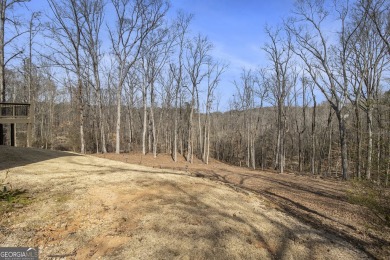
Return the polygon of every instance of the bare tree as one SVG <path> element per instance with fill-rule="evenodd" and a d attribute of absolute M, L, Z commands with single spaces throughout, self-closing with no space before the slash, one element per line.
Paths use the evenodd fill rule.
<path fill-rule="evenodd" d="M 46 149 L 53 149 L 53 141 L 55 129 L 55 123 L 54 125 L 56 115 L 55 114 L 55 100 L 57 95 L 57 90 L 52 77 L 50 69 L 45 69 L 44 72 L 45 75 L 41 81 L 42 87 L 39 94 L 41 102 L 40 107 L 40 111 L 38 111 L 39 130 L 41 139 L 40 145 Z"/>
<path fill-rule="evenodd" d="M 306 65 L 306 69 L 315 85 L 320 89 L 335 112 L 338 119 L 339 127 L 339 133 L 342 163 L 342 175 L 344 180 L 349 178 L 348 170 L 346 120 L 348 116 L 345 106 L 348 94 L 348 88 L 349 84 L 347 66 L 347 62 L 351 53 L 349 46 L 351 40 L 351 36 L 355 33 L 356 28 L 346 28 L 347 16 L 349 13 L 349 8 L 348 3 L 338 4 L 334 3 L 333 10 L 327 10 L 324 1 L 298 0 L 296 6 L 295 13 L 298 19 L 285 23 L 289 30 L 294 35 L 299 48 L 294 50 L 299 55 Z M 340 30 L 336 35 L 339 40 L 337 44 L 330 42 L 325 34 L 324 24 L 329 18 L 330 14 L 336 14 L 336 20 L 340 22 Z"/>
<path fill-rule="evenodd" d="M 285 37 L 281 34 L 283 33 L 282 29 L 278 28 L 274 30 L 266 26 L 265 30 L 270 41 L 264 46 L 263 50 L 267 53 L 272 65 L 271 66 L 273 86 L 271 92 L 272 92 L 274 101 L 277 107 L 277 142 L 275 164 L 275 168 L 278 169 L 279 173 L 283 173 L 285 162 L 285 145 L 286 123 L 286 114 L 285 107 L 286 99 L 295 82 L 294 75 L 292 75 L 292 54 L 293 56 L 291 37 L 287 31 Z"/>
<path fill-rule="evenodd" d="M 81 153 L 85 153 L 84 121 L 85 106 L 84 101 L 84 93 L 83 72 L 84 68 L 82 62 L 82 27 L 83 19 L 80 10 L 80 6 L 78 0 L 62 0 L 60 1 L 48 0 L 52 12 L 54 16 L 53 22 L 48 25 L 53 39 L 58 45 L 50 45 L 50 48 L 54 51 L 54 55 L 47 55 L 46 58 L 56 65 L 58 65 L 75 74 L 76 78 L 79 119 L 80 129 L 80 149 Z"/>
<path fill-rule="evenodd" d="M 361 137 L 362 133 L 361 124 L 361 118 L 360 114 L 361 108 L 361 95 L 363 82 L 358 75 L 359 75 L 358 68 L 358 64 L 354 63 L 357 61 L 356 57 L 351 57 L 352 63 L 349 68 L 351 75 L 351 87 L 352 93 L 348 96 L 350 100 L 354 107 L 354 110 L 356 119 L 355 125 L 356 133 L 356 174 L 359 180 L 361 177 L 361 170 L 362 148 L 362 144 Z M 371 158 L 370 161 L 367 165 L 371 164 Z M 355 56 L 357 53 L 353 55 Z M 367 168 L 371 168 L 370 166 Z"/>
<path fill-rule="evenodd" d="M 164 139 L 160 147 L 165 148 L 165 153 L 172 155 L 172 144 L 173 130 L 172 123 L 176 114 L 172 113 L 174 108 L 173 105 L 175 97 L 175 78 L 170 68 L 170 66 L 166 66 L 162 72 L 159 76 L 158 81 L 161 88 L 160 94 L 161 100 L 161 105 L 159 125 L 157 128 L 157 136 L 158 138 L 161 134 Z"/>
<path fill-rule="evenodd" d="M 357 4 L 360 8 L 362 8 L 364 12 L 362 18 L 368 17 L 373 24 L 377 33 L 387 48 L 388 55 L 390 55 L 390 3 L 386 0 L 359 0 Z"/>
<path fill-rule="evenodd" d="M 175 113 L 174 118 L 173 141 L 173 145 L 172 156 L 174 161 L 177 162 L 178 133 L 178 107 L 179 99 L 181 91 L 184 86 L 184 57 L 183 57 L 185 49 L 186 34 L 188 33 L 188 28 L 192 18 L 192 15 L 186 15 L 182 13 L 179 13 L 176 21 L 175 22 L 175 29 L 177 32 L 176 42 L 178 50 L 178 55 L 176 63 L 170 63 L 170 70 L 175 80 L 174 101 Z"/>
<path fill-rule="evenodd" d="M 193 42 L 189 42 L 187 48 L 188 46 L 187 61 L 185 67 L 190 79 L 191 83 L 191 87 L 186 87 L 189 91 L 191 98 L 189 119 L 188 124 L 187 157 L 187 161 L 192 163 L 193 159 L 193 144 L 194 140 L 193 135 L 193 118 L 196 96 L 198 90 L 198 86 L 207 74 L 207 71 L 202 70 L 202 67 L 208 63 L 210 58 L 209 53 L 212 48 L 212 45 L 207 38 L 200 35 L 194 38 Z"/>
<path fill-rule="evenodd" d="M 39 20 L 41 13 L 39 12 L 33 12 L 30 17 L 28 32 L 28 58 L 26 59 L 27 73 L 28 98 L 28 102 L 31 104 L 30 108 L 32 112 L 33 122 L 35 122 L 35 113 L 37 94 L 37 84 L 34 84 L 33 75 L 33 49 L 34 39 L 41 29 L 41 24 Z M 32 124 L 28 124 L 28 131 L 32 133 L 32 141 L 27 137 L 27 147 L 30 147 L 34 141 L 35 137 L 35 123 Z M 38 23 L 35 22 L 38 20 Z"/>
<path fill-rule="evenodd" d="M 98 110 L 99 114 L 98 120 L 99 122 L 100 133 L 101 149 L 102 153 L 107 153 L 106 146 L 105 132 L 104 125 L 104 118 L 102 98 L 101 88 L 100 69 L 100 64 L 102 56 L 101 49 L 101 27 L 103 23 L 104 15 L 104 4 L 103 0 L 81 0 L 80 5 L 80 12 L 84 21 L 81 33 L 83 41 L 83 45 L 85 48 L 91 63 L 94 80 L 93 85 L 96 93 Z"/>
<path fill-rule="evenodd" d="M 5 67 L 7 63 L 21 53 L 21 51 L 17 49 L 16 53 L 12 53 L 8 59 L 5 58 L 5 48 L 27 31 L 20 32 L 18 29 L 19 25 L 18 21 L 11 18 L 10 13 L 15 6 L 20 3 L 28 2 L 28 0 L 1 0 L 0 3 L 0 100 L 4 103 L 6 98 L 5 77 Z M 11 35 L 7 33 L 7 38 L 5 32 L 7 28 L 6 23 L 10 23 L 10 26 L 16 29 L 15 34 Z"/>
<path fill-rule="evenodd" d="M 312 115 L 311 134 L 311 158 L 310 162 L 311 174 L 313 174 L 313 176 L 316 172 L 315 166 L 316 158 L 316 132 L 317 112 L 317 102 L 314 87 L 313 85 L 310 85 L 310 88 L 313 101 Z"/>
<path fill-rule="evenodd" d="M 265 130 L 264 127 L 265 129 L 264 121 L 265 111 L 263 110 L 264 104 L 268 98 L 270 86 L 270 81 L 268 78 L 268 72 L 266 68 L 260 68 L 257 73 L 256 82 L 257 88 L 255 89 L 255 93 L 257 97 L 259 100 L 258 109 L 259 107 L 259 113 L 257 122 L 256 131 L 257 132 L 259 133 L 259 137 L 261 141 L 261 154 L 260 163 L 263 171 L 266 163 L 265 160 L 265 154 L 266 142 L 264 134 Z"/>
<path fill-rule="evenodd" d="M 208 66 L 207 75 L 207 86 L 206 107 L 205 122 L 204 127 L 204 131 L 203 152 L 202 159 L 204 163 L 208 164 L 210 151 L 210 114 L 213 102 L 215 98 L 214 96 L 214 92 L 218 85 L 222 74 L 225 70 L 227 66 L 218 62 L 211 62 L 206 66 Z"/>
<path fill-rule="evenodd" d="M 255 162 L 255 156 L 254 141 L 256 137 L 255 123 L 254 119 L 255 97 L 255 87 L 256 79 L 254 73 L 250 70 L 243 69 L 239 82 L 234 82 L 237 92 L 236 90 L 238 100 L 236 100 L 236 108 L 242 111 L 242 113 L 244 116 L 244 120 L 245 130 L 242 132 L 246 133 L 245 137 L 246 141 L 246 166 L 250 168 L 251 164 L 254 169 L 256 167 Z"/>
<path fill-rule="evenodd" d="M 5 102 L 6 100 L 5 70 L 7 63 L 20 54 L 23 51 L 18 50 L 10 55 L 6 60 L 5 55 L 5 48 L 9 45 L 16 39 L 24 33 L 18 30 L 18 22 L 10 18 L 10 12 L 16 4 L 26 2 L 29 0 L 0 0 L 0 102 Z M 8 31 L 7 38 L 5 32 L 7 28 L 6 23 L 10 23 L 12 27 L 16 28 L 16 33 L 12 35 Z M 3 126 L 4 125 L 0 124 L 0 144 L 3 144 Z"/>
<path fill-rule="evenodd" d="M 138 60 L 145 40 L 150 33 L 162 25 L 163 19 L 169 8 L 169 4 L 162 0 L 157 0 L 153 1 L 149 0 L 111 0 L 114 8 L 117 21 L 116 22 L 116 26 L 114 30 L 110 29 L 109 31 L 111 42 L 111 47 L 116 59 L 118 69 L 117 82 L 117 92 L 116 96 L 117 108 L 116 135 L 116 153 L 120 153 L 120 140 L 121 118 L 121 110 L 122 90 L 127 76 L 130 70 Z"/>
<path fill-rule="evenodd" d="M 133 73 L 126 78 L 126 82 L 127 88 L 125 88 L 126 94 L 128 98 L 127 106 L 128 124 L 128 139 L 129 151 L 131 151 L 135 148 L 133 142 L 135 138 L 135 127 L 136 129 L 135 121 L 134 116 L 135 118 L 135 106 L 139 98 L 137 94 L 139 90 L 140 83 L 141 82 L 141 78 L 140 73 L 133 72 Z"/>
<path fill-rule="evenodd" d="M 301 80 L 301 93 L 299 93 L 297 89 L 296 91 L 296 86 L 294 86 L 295 91 L 294 92 L 294 100 L 295 110 L 296 108 L 297 110 L 300 105 L 298 101 L 298 96 L 301 95 L 302 97 L 302 114 L 298 116 L 298 112 L 295 113 L 295 121 L 296 131 L 298 135 L 298 168 L 299 172 L 303 172 L 303 149 L 302 144 L 303 140 L 302 139 L 307 127 L 306 120 L 306 116 L 308 104 L 307 98 L 306 94 L 308 86 L 308 82 L 307 78 L 303 75 L 300 80 Z"/>
<path fill-rule="evenodd" d="M 389 184 L 390 172 L 390 109 L 388 109 L 387 120 L 388 121 L 387 126 L 387 141 L 388 145 L 387 152 L 387 162 L 386 173 L 385 184 L 386 188 Z M 390 106 L 390 92 L 388 91 L 385 95 L 385 97 L 388 96 L 387 99 L 387 104 L 389 108 Z"/>
<path fill-rule="evenodd" d="M 150 107 L 149 111 L 151 126 L 153 154 L 155 159 L 157 155 L 157 134 L 154 109 L 155 105 L 155 97 L 156 95 L 155 90 L 155 86 L 157 79 L 163 68 L 165 66 L 172 51 L 173 42 L 173 34 L 171 34 L 169 28 L 162 28 L 149 34 L 149 36 L 146 40 L 143 48 L 142 61 L 141 59 L 143 73 L 145 80 L 142 93 L 144 103 L 144 110 L 147 109 L 146 103 L 147 87 L 150 92 Z M 143 154 L 146 154 L 145 143 L 146 131 L 147 129 L 146 120 L 144 119 L 143 130 Z M 144 111 L 144 118 L 147 113 Z"/>
<path fill-rule="evenodd" d="M 350 45 L 352 52 L 349 69 L 351 73 L 352 83 L 352 95 L 355 108 L 357 134 L 357 173 L 360 179 L 360 165 L 361 157 L 360 150 L 361 142 L 360 138 L 361 126 L 359 113 L 362 108 L 366 115 L 366 127 L 368 136 L 367 149 L 367 157 L 365 173 L 367 180 L 371 178 L 372 157 L 373 149 L 373 117 L 375 102 L 379 97 L 377 96 L 378 90 L 383 79 L 383 73 L 390 62 L 386 55 L 387 51 L 386 42 L 382 40 L 384 35 L 377 31 L 379 22 L 379 16 L 374 21 L 372 16 L 374 11 L 368 11 L 376 5 L 383 4 L 381 1 L 367 1 L 367 6 L 362 3 L 358 3 L 350 27 L 357 27 L 356 33 L 353 37 L 353 41 Z M 378 5 L 375 9 L 381 8 Z M 370 15 L 365 16 L 366 12 Z"/>

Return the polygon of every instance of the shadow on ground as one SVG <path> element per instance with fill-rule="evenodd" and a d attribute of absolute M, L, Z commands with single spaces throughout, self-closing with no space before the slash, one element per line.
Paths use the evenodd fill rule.
<path fill-rule="evenodd" d="M 344 191 L 331 187 L 315 183 L 315 179 L 312 180 L 313 183 L 299 183 L 299 180 L 291 180 L 291 178 L 280 179 L 284 177 L 279 175 L 271 176 L 267 174 L 251 173 L 239 173 L 220 169 L 217 171 L 197 172 L 197 177 L 205 178 L 218 181 L 231 186 L 260 195 L 267 199 L 274 204 L 280 209 L 299 220 L 311 226 L 316 229 L 323 230 L 343 240 L 348 241 L 367 254 L 372 259 L 381 259 L 376 256 L 390 254 L 390 242 L 377 233 L 370 230 L 366 233 L 362 233 L 361 227 L 356 223 L 348 223 L 344 218 L 348 217 L 348 214 L 357 214 L 349 208 L 354 205 L 349 203 Z M 328 208 L 344 206 L 343 210 L 345 215 L 340 215 L 341 219 L 325 210 Z M 314 204 L 325 203 L 324 207 L 320 208 L 316 207 L 308 206 L 310 200 L 315 200 Z M 362 210 L 361 214 L 364 214 Z"/>
<path fill-rule="evenodd" d="M 276 207 L 297 219 L 306 223 L 316 229 L 326 231 L 342 240 L 349 241 L 372 258 L 377 259 L 385 259 L 390 253 L 390 230 L 377 224 L 376 217 L 368 209 L 350 202 L 346 192 L 350 189 L 348 183 L 326 178 L 324 179 L 319 176 L 304 176 L 293 174 L 277 174 L 273 172 L 254 170 L 242 167 L 230 166 L 213 160 L 208 166 L 199 161 L 190 164 L 181 157 L 175 164 L 169 156 L 162 154 L 155 158 L 151 155 L 142 156 L 136 153 L 118 155 L 112 154 L 100 155 L 102 157 L 125 162 L 146 165 L 156 168 L 178 170 L 185 171 L 195 177 L 209 179 L 223 184 L 237 191 L 247 193 L 257 194 L 266 199 Z"/>
<path fill-rule="evenodd" d="M 77 156 L 77 154 L 73 153 L 56 151 L 39 149 L 35 148 L 26 148 L 6 146 L 0 145 L 0 171 L 5 170 L 11 169 L 15 167 L 25 166 L 26 165 L 43 161 L 61 157 L 70 156 Z"/>

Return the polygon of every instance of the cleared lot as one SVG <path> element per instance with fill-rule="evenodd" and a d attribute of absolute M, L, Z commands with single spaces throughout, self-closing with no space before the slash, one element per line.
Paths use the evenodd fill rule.
<path fill-rule="evenodd" d="M 370 257 L 354 245 L 338 236 L 301 222 L 260 195 L 205 178 L 199 178 L 187 172 L 145 167 L 91 156 L 83 156 L 75 154 L 9 147 L 0 147 L 2 177 L 9 169 L 9 179 L 14 189 L 25 190 L 28 203 L 17 205 L 11 210 L 3 210 L 0 223 L 0 246 L 40 246 L 42 260 L 51 257 L 74 259 L 102 258 L 107 259 L 261 259 L 361 259 Z"/>

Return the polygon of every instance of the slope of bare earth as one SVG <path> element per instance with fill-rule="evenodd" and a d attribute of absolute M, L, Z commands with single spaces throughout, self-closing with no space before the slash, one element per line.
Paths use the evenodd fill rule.
<path fill-rule="evenodd" d="M 306 259 L 364 259 L 373 257 L 354 241 L 349 241 L 337 234 L 301 221 L 296 217 L 294 212 L 290 213 L 270 202 L 267 196 L 245 190 L 229 184 L 229 177 L 234 183 L 237 176 L 227 170 L 221 170 L 225 175 L 219 175 L 226 183 L 198 177 L 185 171 L 155 168 L 131 164 L 90 156 L 34 149 L 18 148 L 0 146 L 0 180 L 8 170 L 9 176 L 8 180 L 12 185 L 14 190 L 25 190 L 30 202 L 1 212 L 0 229 L 0 246 L 39 246 L 41 259 Z M 243 186 L 251 176 L 242 181 Z M 286 192 L 292 192 L 286 184 Z"/>
<path fill-rule="evenodd" d="M 349 183 L 338 180 L 291 174 L 277 174 L 273 172 L 254 170 L 241 167 L 235 167 L 213 160 L 207 165 L 196 159 L 192 164 L 187 163 L 183 157 L 178 157 L 178 162 L 174 163 L 169 155 L 159 154 L 156 159 L 150 154 L 144 155 L 137 153 L 129 154 L 106 154 L 97 156 L 135 164 L 139 164 L 156 168 L 183 170 L 188 172 L 195 176 L 210 179 L 238 189 L 257 194 L 260 198 L 265 199 L 280 210 L 313 227 L 324 230 L 352 243 L 372 257 L 380 259 L 390 259 L 390 230 L 381 224 L 377 225 L 377 217 L 364 207 L 350 203 L 347 194 L 353 190 Z"/>

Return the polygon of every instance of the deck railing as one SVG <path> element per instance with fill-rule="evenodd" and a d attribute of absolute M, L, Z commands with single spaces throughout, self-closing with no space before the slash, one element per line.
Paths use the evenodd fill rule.
<path fill-rule="evenodd" d="M 7 123 L 17 122 L 22 123 L 23 121 L 27 124 L 30 120 L 30 104 L 26 103 L 0 103 L 0 122 Z"/>

